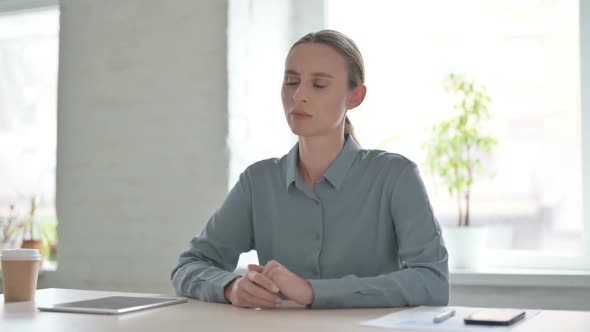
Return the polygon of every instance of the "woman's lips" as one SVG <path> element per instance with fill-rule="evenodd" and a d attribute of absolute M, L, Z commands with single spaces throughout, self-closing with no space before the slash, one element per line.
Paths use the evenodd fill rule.
<path fill-rule="evenodd" d="M 291 115 L 292 116 L 297 119 L 308 119 L 312 117 L 312 115 L 308 113 L 300 111 L 294 111 L 290 113 Z"/>

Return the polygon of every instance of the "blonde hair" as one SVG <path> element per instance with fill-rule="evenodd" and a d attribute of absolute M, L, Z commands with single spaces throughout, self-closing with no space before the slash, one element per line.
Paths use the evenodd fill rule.
<path fill-rule="evenodd" d="M 348 84 L 350 89 L 353 89 L 365 83 L 365 75 L 364 62 L 360 51 L 357 46 L 351 38 L 340 32 L 327 29 L 316 32 L 308 33 L 292 45 L 291 50 L 298 45 L 305 43 L 317 43 L 326 45 L 331 47 L 344 57 L 348 65 Z M 346 115 L 344 128 L 345 134 L 350 134 L 358 143 L 358 140 L 354 132 L 354 127 L 348 117 Z"/>

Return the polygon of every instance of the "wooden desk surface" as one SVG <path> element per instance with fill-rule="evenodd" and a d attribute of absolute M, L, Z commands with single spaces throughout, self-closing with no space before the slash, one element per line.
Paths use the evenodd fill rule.
<path fill-rule="evenodd" d="M 139 295 L 148 296 L 156 294 L 145 294 L 62 289 L 43 289 L 37 291 L 36 302 L 4 303 L 0 294 L 0 331 L 4 332 L 101 331 L 163 331 L 167 332 L 180 331 L 375 331 L 382 329 L 359 326 L 360 321 L 376 318 L 401 309 L 390 308 L 380 309 L 313 310 L 294 306 L 277 310 L 260 310 L 236 308 L 230 305 L 210 303 L 193 300 L 186 303 L 113 316 L 103 315 L 41 312 L 36 309 L 36 305 L 75 301 L 115 295 Z M 590 312 L 570 311 L 542 311 L 540 314 L 516 326 L 512 331 L 552 331 L 590 332 Z"/>

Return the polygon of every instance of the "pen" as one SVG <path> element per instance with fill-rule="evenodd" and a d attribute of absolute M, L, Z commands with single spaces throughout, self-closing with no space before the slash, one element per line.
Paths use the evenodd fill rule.
<path fill-rule="evenodd" d="M 455 311 L 454 309 L 450 309 L 452 310 L 445 311 L 437 315 L 433 318 L 433 322 L 436 323 L 440 323 L 454 316 L 455 315 Z"/>

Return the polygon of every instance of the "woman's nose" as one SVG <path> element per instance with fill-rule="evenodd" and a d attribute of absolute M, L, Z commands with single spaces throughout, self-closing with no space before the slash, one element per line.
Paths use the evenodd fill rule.
<path fill-rule="evenodd" d="M 307 94 L 302 84 L 300 84 L 295 91 L 295 92 L 293 95 L 293 100 L 296 102 L 306 102 L 307 100 Z"/>

